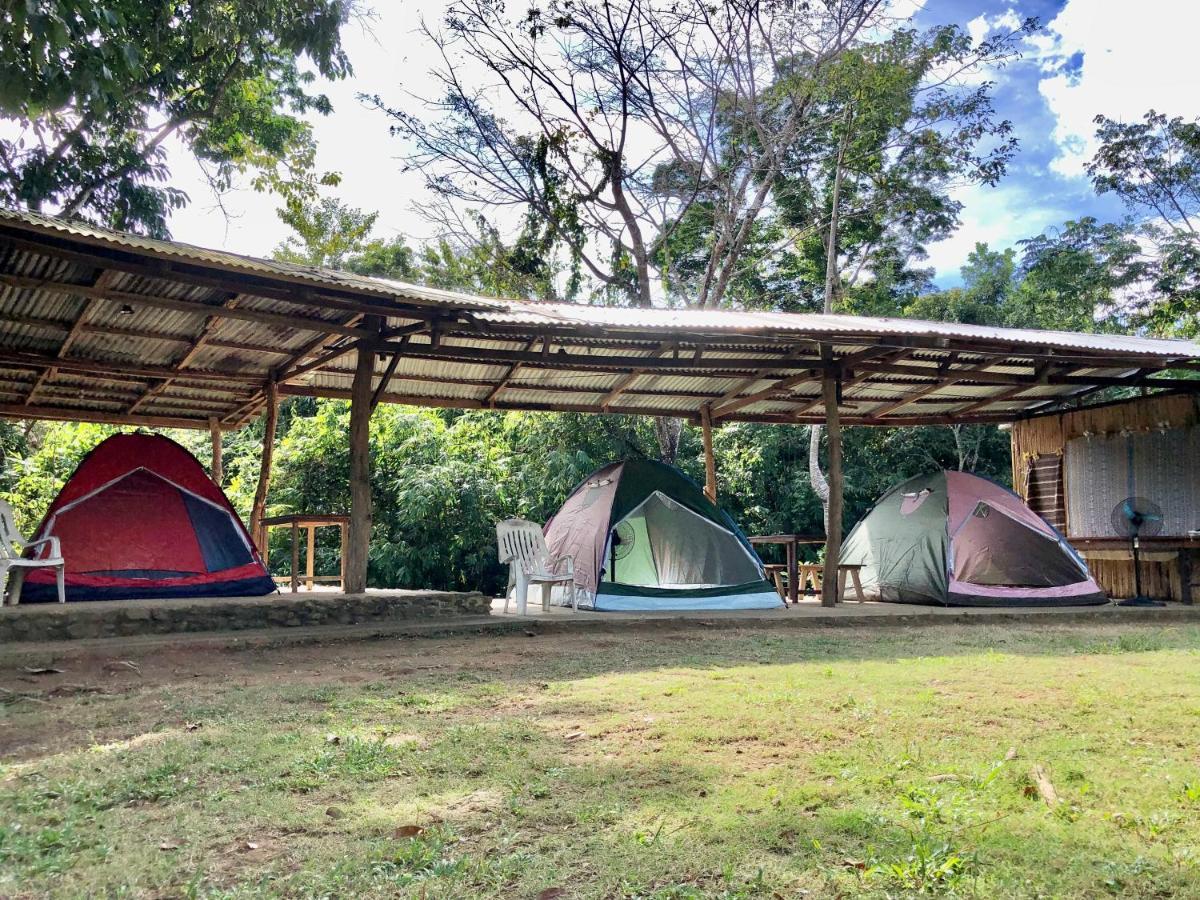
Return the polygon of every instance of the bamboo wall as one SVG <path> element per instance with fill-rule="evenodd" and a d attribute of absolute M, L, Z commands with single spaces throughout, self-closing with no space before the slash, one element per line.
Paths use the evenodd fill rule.
<path fill-rule="evenodd" d="M 1024 499 L 1028 499 L 1029 473 L 1033 459 L 1042 454 L 1063 455 L 1068 441 L 1089 434 L 1100 435 L 1165 428 L 1186 428 L 1200 423 L 1197 396 L 1178 394 L 1131 398 L 1130 400 L 1014 422 L 1011 429 L 1013 480 L 1014 488 Z M 1094 578 L 1111 597 L 1121 598 L 1134 596 L 1134 576 L 1131 559 L 1089 559 L 1088 564 Z M 1143 560 L 1143 590 L 1150 595 L 1177 600 L 1184 600 L 1177 560 Z M 1064 491 L 1069 499 L 1069 487 L 1064 483 Z"/>

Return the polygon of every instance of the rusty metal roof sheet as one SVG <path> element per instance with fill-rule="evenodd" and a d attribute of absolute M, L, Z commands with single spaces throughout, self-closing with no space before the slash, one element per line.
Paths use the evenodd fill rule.
<path fill-rule="evenodd" d="M 0 415 L 111 421 L 151 425 L 238 427 L 262 408 L 267 381 L 277 381 L 283 394 L 348 397 L 360 339 L 379 350 L 374 385 L 385 401 L 469 408 L 630 412 L 766 422 L 820 422 L 822 377 L 838 377 L 843 384 L 840 412 L 848 424 L 902 424 L 1007 420 L 1111 385 L 1190 390 L 1197 380 L 1155 377 L 1166 369 L 1200 370 L 1200 347 L 1190 342 L 1115 335 L 1022 330 L 898 319 L 725 310 L 646 309 L 534 303 L 481 297 L 140 237 L 33 214 L 0 210 Z"/>

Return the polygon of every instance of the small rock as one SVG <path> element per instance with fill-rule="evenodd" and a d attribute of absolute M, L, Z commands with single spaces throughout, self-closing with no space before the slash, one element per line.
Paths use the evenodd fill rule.
<path fill-rule="evenodd" d="M 345 817 L 344 811 L 337 807 L 332 806 L 326 809 L 326 816 L 335 820 L 341 819 Z"/>

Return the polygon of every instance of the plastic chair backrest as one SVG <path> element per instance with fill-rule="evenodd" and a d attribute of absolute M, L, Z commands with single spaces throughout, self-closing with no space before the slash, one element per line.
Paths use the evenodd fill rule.
<path fill-rule="evenodd" d="M 16 529 L 14 516 L 12 508 L 4 501 L 0 499 L 0 559 L 16 559 L 21 557 L 21 550 L 16 549 L 24 544 L 22 535 Z"/>
<path fill-rule="evenodd" d="M 542 571 L 550 571 L 550 555 L 540 526 L 533 522 L 513 517 L 496 524 L 499 560 L 503 563 L 519 562 L 526 572 Z"/>

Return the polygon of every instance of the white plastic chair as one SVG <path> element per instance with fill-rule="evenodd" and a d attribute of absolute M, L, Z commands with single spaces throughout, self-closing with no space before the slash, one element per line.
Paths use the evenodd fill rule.
<path fill-rule="evenodd" d="M 65 603 L 65 564 L 62 558 L 59 539 L 55 536 L 27 542 L 16 529 L 13 511 L 8 504 L 0 499 L 0 604 L 3 603 L 5 586 L 7 582 L 10 605 L 18 606 L 26 569 L 56 567 L 57 594 L 59 603 Z M 48 543 L 50 556 L 42 558 L 25 558 L 22 554 L 26 549 Z"/>
<path fill-rule="evenodd" d="M 509 581 L 505 596 L 504 613 L 508 612 L 509 594 L 515 586 L 518 615 L 526 615 L 528 590 L 531 584 L 541 584 L 543 610 L 549 610 L 551 592 L 555 584 L 563 584 L 569 592 L 572 608 L 577 611 L 578 600 L 573 571 L 573 559 L 569 556 L 558 558 L 552 557 L 545 542 L 541 526 L 527 520 L 513 518 L 496 523 L 499 561 L 510 566 Z"/>

